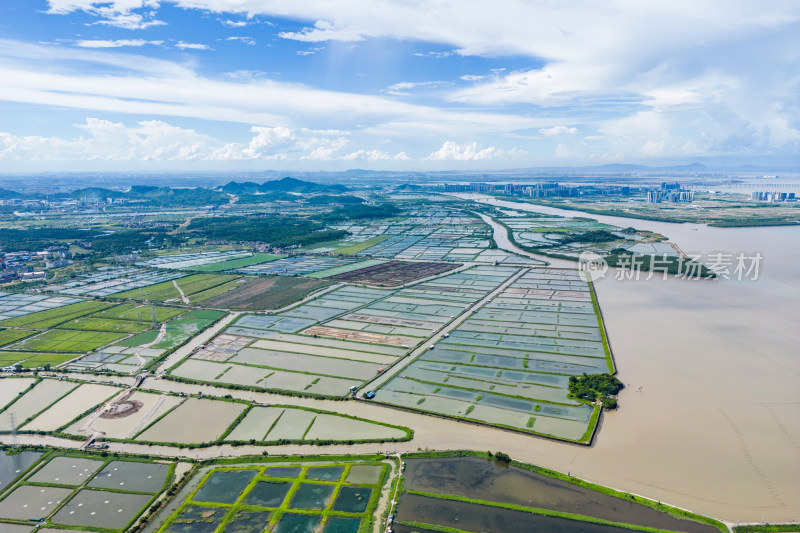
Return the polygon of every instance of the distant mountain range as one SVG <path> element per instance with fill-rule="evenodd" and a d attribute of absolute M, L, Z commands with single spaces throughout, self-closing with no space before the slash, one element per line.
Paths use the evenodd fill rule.
<path fill-rule="evenodd" d="M 279 180 L 267 181 L 261 184 L 253 182 L 238 182 L 232 181 L 220 187 L 219 190 L 226 193 L 238 195 L 247 194 L 265 194 L 278 192 L 310 193 L 315 192 L 338 193 L 344 192 L 349 189 L 342 185 L 335 184 L 329 185 L 316 183 L 288 177 Z"/>

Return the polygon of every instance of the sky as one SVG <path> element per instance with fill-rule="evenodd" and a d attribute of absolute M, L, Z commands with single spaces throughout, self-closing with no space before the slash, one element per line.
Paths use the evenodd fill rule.
<path fill-rule="evenodd" d="M 418 170 L 470 170 L 623 163 L 663 165 L 699 161 L 800 164 L 800 1 L 789 0 L 401 0 L 1 0 L 0 5 L 0 171 L 345 169 Z"/>

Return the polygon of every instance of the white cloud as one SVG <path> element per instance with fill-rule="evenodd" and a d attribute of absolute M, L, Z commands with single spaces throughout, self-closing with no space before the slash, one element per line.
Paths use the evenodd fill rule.
<path fill-rule="evenodd" d="M 421 57 L 430 57 L 439 59 L 444 58 L 450 57 L 456 53 L 456 51 L 445 51 L 441 52 L 432 51 L 424 53 L 415 53 L 414 56 Z"/>
<path fill-rule="evenodd" d="M 410 159 L 404 152 L 399 152 L 393 156 L 388 153 L 376 149 L 368 150 L 362 150 L 355 151 L 342 157 L 343 160 L 356 160 L 379 161 L 395 160 L 396 161 L 406 161 Z"/>
<path fill-rule="evenodd" d="M 231 145 L 227 146 L 224 155 L 217 153 L 218 157 L 222 159 L 289 159 L 312 160 L 329 160 L 334 158 L 340 150 L 352 142 L 348 138 L 349 132 L 334 130 L 293 129 L 281 126 L 273 127 L 254 126 L 250 129 L 255 135 L 246 147 L 231 149 Z"/>
<path fill-rule="evenodd" d="M 107 18 L 98 21 L 94 24 L 111 26 L 131 30 L 145 29 L 150 27 L 166 25 L 166 22 L 158 20 L 152 20 L 146 21 L 143 16 L 136 14 L 111 14 L 107 15 L 103 15 Z"/>
<path fill-rule="evenodd" d="M 396 83 L 382 90 L 381 92 L 397 96 L 407 96 L 411 94 L 409 90 L 420 87 L 425 87 L 434 88 L 442 86 L 446 82 L 436 81 L 430 81 L 428 82 L 402 82 Z"/>
<path fill-rule="evenodd" d="M 466 81 L 478 81 L 487 77 L 484 75 L 463 75 L 459 77 L 461 78 L 459 79 Z"/>
<path fill-rule="evenodd" d="M 234 28 L 239 28 L 248 26 L 249 22 L 247 21 L 222 20 L 220 20 L 221 23 L 226 26 Z"/>
<path fill-rule="evenodd" d="M 84 48 L 106 48 L 129 47 L 140 47 L 146 45 L 159 45 L 163 44 L 163 41 L 150 41 L 142 39 L 121 39 L 117 40 L 80 40 L 75 43 L 76 46 Z"/>
<path fill-rule="evenodd" d="M 48 13 L 65 15 L 75 11 L 82 11 L 99 18 L 95 24 L 107 25 L 131 30 L 144 29 L 154 26 L 165 25 L 166 23 L 155 18 L 155 11 L 159 6 L 159 0 L 108 0 L 104 1 L 90 0 L 48 0 L 49 6 Z M 143 13 L 135 13 L 136 9 Z"/>
<path fill-rule="evenodd" d="M 388 98 L 371 98 L 261 80 L 250 83 L 226 83 L 201 77 L 180 64 L 157 65 L 178 75 L 157 75 L 148 86 L 149 76 L 111 75 L 109 80 L 90 75 L 89 87 L 79 87 L 80 69 L 54 64 L 39 69 L 40 57 L 27 58 L 34 65 L 0 64 L 5 100 L 124 112 L 148 112 L 270 124 L 328 126 L 343 121 L 389 138 L 424 139 L 430 147 L 451 138 L 482 138 L 495 132 L 508 136 L 519 130 L 533 131 L 564 123 L 592 137 L 591 149 L 596 158 L 655 154 L 658 146 L 662 155 L 750 153 L 796 153 L 800 146 L 800 61 L 797 24 L 800 19 L 800 3 L 795 0 L 772 0 L 766 4 L 743 0 L 692 0 L 532 2 L 525 0 L 495 0 L 490 7 L 475 0 L 440 0 L 423 4 L 401 0 L 354 0 L 347 2 L 301 2 L 285 0 L 48 0 L 51 14 L 84 11 L 104 23 L 134 29 L 157 24 L 159 3 L 206 11 L 229 21 L 262 16 L 295 20 L 306 26 L 302 31 L 281 33 L 280 37 L 307 42 L 357 41 L 369 38 L 432 43 L 430 48 L 452 50 L 457 54 L 499 57 L 508 54 L 529 58 L 531 65 L 513 70 L 495 70 L 483 79 L 465 78 L 444 97 L 459 104 L 455 109 L 400 105 Z M 56 90 L 64 81 L 71 92 Z M 568 143 L 569 149 L 577 154 L 576 143 Z M 13 53 L 0 48 L 0 58 Z M 360 97 L 366 104 L 362 110 L 357 104 Z M 451 52 L 433 52 L 431 58 Z M 511 105 L 508 113 L 496 111 Z M 300 95 L 310 105 L 305 110 Z"/>
<path fill-rule="evenodd" d="M 215 79 L 202 76 L 190 68 L 190 64 L 170 62 L 133 54 L 118 54 L 106 51 L 35 45 L 0 39 L 0 79 L 4 80 L 0 100 L 15 102 L 119 113 L 187 117 L 230 122 L 271 124 L 292 127 L 299 125 L 318 127 L 358 127 L 362 132 L 392 139 L 398 136 L 419 141 L 422 135 L 438 134 L 448 138 L 455 134 L 469 135 L 547 126 L 552 120 L 511 114 L 439 109 L 435 107 L 410 104 L 379 96 L 321 90 L 298 84 L 274 81 L 263 76 L 243 76 Z M 432 142 L 441 143 L 440 137 Z"/>
<path fill-rule="evenodd" d="M 85 134 L 72 140 L 56 137 L 18 136 L 0 131 L 0 161 L 48 160 L 53 161 L 98 161 L 121 162 L 156 161 L 166 162 L 197 161 L 354 161 L 404 161 L 410 158 L 402 151 L 394 156 L 377 149 L 361 149 L 343 154 L 342 149 L 352 144 L 349 132 L 336 130 L 293 129 L 280 126 L 274 127 L 252 126 L 252 139 L 245 143 L 225 142 L 191 129 L 182 128 L 160 121 L 141 121 L 134 126 L 88 117 L 84 123 L 76 126 Z"/>
<path fill-rule="evenodd" d="M 571 127 L 567 127 L 562 125 L 559 125 L 548 128 L 543 128 L 538 131 L 546 136 L 550 136 L 573 135 L 579 132 L 577 128 Z"/>
<path fill-rule="evenodd" d="M 130 161 L 189 161 L 208 158 L 211 154 L 216 141 L 210 137 L 196 132 L 190 129 L 184 129 L 159 121 L 141 121 L 134 127 L 127 127 L 123 124 L 88 117 L 84 124 L 78 125 L 87 135 L 72 140 L 55 137 L 17 136 L 7 133 L 0 133 L 0 160 L 37 160 Z"/>
<path fill-rule="evenodd" d="M 174 47 L 184 50 L 184 49 L 203 50 L 209 50 L 211 49 L 208 45 L 199 43 L 188 43 L 181 41 L 177 42 Z"/>
<path fill-rule="evenodd" d="M 304 50 L 300 50 L 296 51 L 296 55 L 306 56 L 315 54 L 320 51 L 325 50 L 325 46 L 320 46 L 318 47 L 314 47 Z"/>
<path fill-rule="evenodd" d="M 560 159 L 564 159 L 570 157 L 571 153 L 569 149 L 563 144 L 558 144 L 555 150 L 555 155 L 554 153 L 555 158 Z"/>
<path fill-rule="evenodd" d="M 320 20 L 315 23 L 314 28 L 305 28 L 300 32 L 281 32 L 277 35 L 282 38 L 300 41 L 309 42 L 340 41 L 351 42 L 364 40 L 359 33 L 349 30 L 336 28 L 331 22 Z"/>
<path fill-rule="evenodd" d="M 227 41 L 237 41 L 251 46 L 256 45 L 256 41 L 252 37 L 244 36 L 231 36 L 224 39 Z"/>
<path fill-rule="evenodd" d="M 446 141 L 440 149 L 430 154 L 426 159 L 433 160 L 472 161 L 485 160 L 499 158 L 503 158 L 505 154 L 503 150 L 499 150 L 494 147 L 490 147 L 484 148 L 475 141 L 458 145 L 455 141 Z"/>

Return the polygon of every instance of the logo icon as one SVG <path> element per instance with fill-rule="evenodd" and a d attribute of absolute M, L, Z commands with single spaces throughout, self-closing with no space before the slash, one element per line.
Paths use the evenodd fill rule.
<path fill-rule="evenodd" d="M 593 282 L 604 277 L 608 267 L 606 260 L 601 256 L 593 252 L 585 251 L 580 254 L 578 261 L 578 270 L 587 273 L 590 280 Z"/>

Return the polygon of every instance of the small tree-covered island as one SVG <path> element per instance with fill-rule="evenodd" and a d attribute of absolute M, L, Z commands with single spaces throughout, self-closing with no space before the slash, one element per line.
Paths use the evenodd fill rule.
<path fill-rule="evenodd" d="M 624 388 L 624 384 L 614 376 L 606 373 L 600 374 L 584 375 L 580 377 L 572 376 L 569 377 L 569 396 L 576 399 L 584 400 L 591 403 L 595 402 L 599 400 L 606 409 L 616 409 L 618 405 L 615 396 Z"/>

